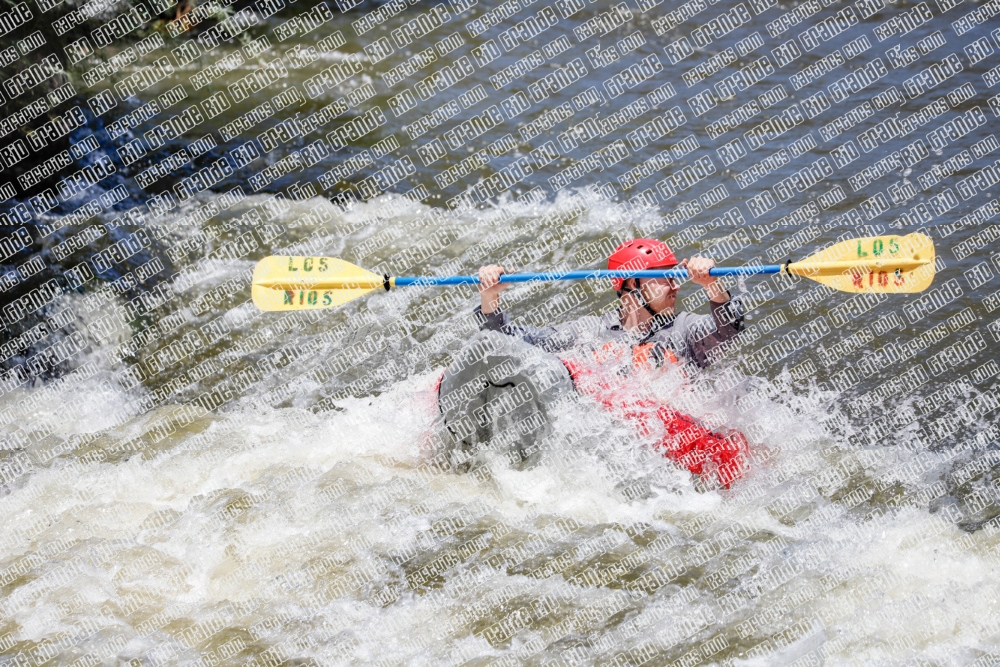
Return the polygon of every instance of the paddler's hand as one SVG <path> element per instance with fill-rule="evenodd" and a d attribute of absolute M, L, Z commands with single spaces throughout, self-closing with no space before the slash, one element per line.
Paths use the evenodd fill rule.
<path fill-rule="evenodd" d="M 695 256 L 689 259 L 684 259 L 679 266 L 687 270 L 691 280 L 705 289 L 711 301 L 715 303 L 724 303 L 729 301 L 729 294 L 719 283 L 717 278 L 709 275 L 709 271 L 715 267 L 715 261 L 709 258 Z"/>
<path fill-rule="evenodd" d="M 500 276 L 506 271 L 503 267 L 496 265 L 490 265 L 479 268 L 478 275 L 480 280 L 479 289 L 481 293 L 481 309 L 484 314 L 489 314 L 495 311 L 499 306 L 500 291 L 509 287 L 510 283 L 499 283 Z"/>

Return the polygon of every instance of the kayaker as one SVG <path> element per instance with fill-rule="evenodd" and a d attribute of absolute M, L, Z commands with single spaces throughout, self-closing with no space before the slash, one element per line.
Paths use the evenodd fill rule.
<path fill-rule="evenodd" d="M 709 272 L 716 264 L 712 259 L 696 256 L 679 262 L 668 246 L 660 241 L 644 238 L 624 242 L 609 256 L 608 269 L 637 270 L 679 267 L 687 269 L 692 282 L 702 287 L 708 296 L 711 315 L 699 315 L 674 311 L 680 285 L 673 279 L 611 279 L 619 300 L 619 311 L 600 318 L 591 316 L 572 322 L 538 328 L 513 325 L 499 306 L 500 292 L 511 284 L 498 282 L 505 269 L 497 264 L 479 268 L 481 304 L 475 311 L 481 330 L 497 331 L 522 339 L 551 353 L 566 351 L 588 337 L 598 342 L 613 341 L 631 346 L 635 356 L 635 348 L 641 346 L 642 357 L 650 354 L 658 366 L 671 353 L 706 368 L 711 362 L 713 350 L 724 345 L 744 329 L 743 305 L 730 295 Z"/>
<path fill-rule="evenodd" d="M 450 446 L 448 454 L 456 469 L 469 469 L 486 448 L 505 452 L 514 465 L 533 462 L 552 434 L 561 400 L 578 393 L 588 395 L 636 427 L 638 434 L 656 441 L 664 454 L 698 475 L 727 486 L 744 471 L 748 444 L 739 432 L 718 433 L 657 400 L 593 370 L 610 360 L 620 376 L 637 367 L 659 367 L 688 360 L 700 367 L 710 366 L 714 351 L 720 350 L 744 328 L 742 304 L 728 293 L 708 271 L 715 265 L 712 259 L 695 257 L 679 262 L 667 245 L 652 239 L 637 239 L 621 244 L 609 258 L 608 269 L 640 270 L 680 266 L 688 270 L 691 280 L 705 289 L 710 302 L 710 316 L 674 311 L 679 284 L 671 279 L 612 279 L 619 301 L 619 311 L 603 317 L 586 316 L 570 322 L 542 327 L 515 326 L 499 307 L 500 293 L 509 284 L 498 282 L 505 269 L 494 264 L 479 269 L 481 305 L 474 310 L 480 327 L 445 372 L 438 385 L 438 407 Z"/>

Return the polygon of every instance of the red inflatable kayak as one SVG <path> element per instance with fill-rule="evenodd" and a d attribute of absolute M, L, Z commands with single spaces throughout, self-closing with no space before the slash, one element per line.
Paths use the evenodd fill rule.
<path fill-rule="evenodd" d="M 562 359 L 578 391 L 600 402 L 613 414 L 635 426 L 638 436 L 653 438 L 665 456 L 675 461 L 703 479 L 715 479 L 723 488 L 729 488 L 732 482 L 742 477 L 747 468 L 749 453 L 748 441 L 741 432 L 731 429 L 725 434 L 710 430 L 693 417 L 673 409 L 656 398 L 638 395 L 630 388 L 615 386 L 586 366 Z"/>

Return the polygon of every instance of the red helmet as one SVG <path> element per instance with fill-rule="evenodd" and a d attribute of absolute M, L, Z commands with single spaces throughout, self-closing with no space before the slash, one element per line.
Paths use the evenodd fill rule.
<path fill-rule="evenodd" d="M 667 245 L 655 239 L 642 238 L 627 241 L 619 245 L 608 258 L 608 270 L 641 270 L 673 267 L 680 263 Z M 612 278 L 612 286 L 617 291 L 621 291 L 625 279 L 619 278 Z"/>

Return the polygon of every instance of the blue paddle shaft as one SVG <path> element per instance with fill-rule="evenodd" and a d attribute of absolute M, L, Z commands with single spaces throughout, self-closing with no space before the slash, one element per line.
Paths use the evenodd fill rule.
<path fill-rule="evenodd" d="M 580 280 L 589 279 L 612 278 L 688 278 L 687 269 L 666 269 L 662 270 L 628 271 L 618 270 L 601 270 L 541 273 L 521 273 L 500 275 L 500 283 L 514 283 L 536 281 Z M 396 286 L 415 285 L 452 285 L 479 284 L 480 280 L 478 275 L 464 276 L 420 277 L 395 277 Z M 714 268 L 709 271 L 709 275 L 714 276 L 765 275 L 781 273 L 782 265 L 762 265 L 757 266 Z"/>

